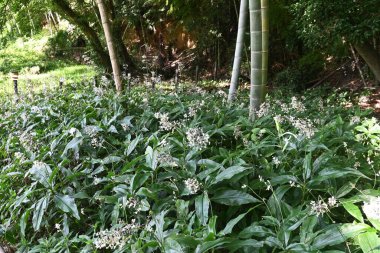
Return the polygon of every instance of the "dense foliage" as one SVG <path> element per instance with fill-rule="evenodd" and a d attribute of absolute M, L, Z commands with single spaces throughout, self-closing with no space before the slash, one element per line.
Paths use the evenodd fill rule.
<path fill-rule="evenodd" d="M 373 196 L 378 196 L 378 160 L 380 126 L 368 111 L 363 111 L 352 105 L 356 100 L 341 92 L 321 99 L 319 90 L 310 92 L 303 97 L 286 97 L 287 92 L 275 94 L 264 103 L 254 124 L 247 120 L 246 104 L 227 105 L 224 91 L 208 93 L 201 89 L 188 89 L 178 94 L 166 91 L 153 91 L 135 87 L 131 93 L 118 96 L 104 87 L 91 88 L 81 86 L 67 87 L 64 91 L 30 94 L 17 101 L 7 98 L 0 108 L 0 241 L 17 246 L 19 252 L 206 252 L 215 249 L 219 252 L 344 252 L 349 248 L 353 253 L 360 247 L 369 253 L 379 241 L 374 227 L 379 228 L 379 206 Z M 364 207 L 365 217 L 361 212 L 364 200 Z"/>

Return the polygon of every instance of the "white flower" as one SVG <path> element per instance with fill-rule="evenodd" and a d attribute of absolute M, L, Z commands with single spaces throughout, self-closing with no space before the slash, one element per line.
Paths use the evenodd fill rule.
<path fill-rule="evenodd" d="M 271 184 L 269 180 L 265 181 L 267 182 L 264 182 L 266 186 L 266 190 L 268 191 L 273 189 Z"/>
<path fill-rule="evenodd" d="M 337 202 L 338 202 L 336 198 L 333 196 L 329 198 L 328 199 L 328 206 L 331 207 L 336 207 L 337 206 Z"/>
<path fill-rule="evenodd" d="M 202 129 L 198 128 L 191 128 L 186 132 L 186 136 L 188 141 L 189 146 L 198 150 L 205 148 L 206 148 L 209 143 L 209 136 L 208 134 L 203 132 Z"/>
<path fill-rule="evenodd" d="M 173 130 L 176 125 L 176 123 L 170 122 L 169 118 L 168 113 L 160 113 L 158 112 L 154 114 L 154 117 L 157 119 L 159 119 L 160 126 L 160 130 L 168 131 Z"/>
<path fill-rule="evenodd" d="M 380 197 L 371 197 L 369 202 L 364 202 L 364 204 L 362 207 L 363 211 L 369 219 L 370 218 L 380 220 Z"/>
<path fill-rule="evenodd" d="M 291 187 L 295 187 L 296 185 L 297 184 L 293 181 L 289 181 L 289 183 Z"/>
<path fill-rule="evenodd" d="M 184 181 L 186 187 L 190 192 L 191 194 L 195 194 L 200 190 L 201 186 L 201 185 L 198 181 L 198 180 L 194 178 L 190 178 Z"/>
<path fill-rule="evenodd" d="M 170 154 L 161 153 L 159 154 L 157 159 L 160 164 L 166 166 L 173 167 L 177 167 L 178 165 L 176 161 L 174 159 Z"/>
<path fill-rule="evenodd" d="M 322 200 L 318 200 L 317 202 L 315 201 L 310 201 L 311 209 L 312 214 L 314 214 L 318 216 L 323 214 L 329 211 L 329 208 L 327 204 Z"/>
<path fill-rule="evenodd" d="M 303 112 L 305 111 L 305 107 L 301 101 L 298 101 L 296 97 L 292 97 L 291 102 L 291 107 L 299 112 Z"/>
<path fill-rule="evenodd" d="M 242 132 L 240 127 L 238 126 L 237 125 L 234 129 L 234 133 L 233 134 L 235 139 L 238 140 L 238 138 L 242 136 Z"/>
<path fill-rule="evenodd" d="M 350 121 L 351 126 L 352 125 L 355 124 L 360 123 L 361 120 L 359 116 L 353 116 Z"/>
<path fill-rule="evenodd" d="M 277 166 L 281 164 L 281 162 L 278 157 L 274 157 L 272 160 L 273 164 L 275 164 Z"/>
<path fill-rule="evenodd" d="M 247 186 L 248 185 L 244 184 L 240 187 L 243 189 L 247 188 Z"/>
<path fill-rule="evenodd" d="M 120 222 L 114 227 L 109 230 L 103 230 L 95 234 L 96 237 L 95 237 L 93 242 L 96 248 L 99 249 L 105 248 L 106 249 L 111 249 L 122 248 L 130 239 L 130 235 L 134 233 L 138 230 L 139 226 L 136 222 L 135 219 L 132 219 L 130 224 L 125 224 Z"/>
<path fill-rule="evenodd" d="M 261 104 L 259 109 L 256 113 L 259 118 L 260 118 L 269 114 L 270 112 L 270 104 L 267 102 L 265 102 Z"/>
<path fill-rule="evenodd" d="M 57 223 L 56 225 L 55 223 L 55 228 L 57 231 L 58 232 L 62 231 L 61 230 L 61 225 Z"/>

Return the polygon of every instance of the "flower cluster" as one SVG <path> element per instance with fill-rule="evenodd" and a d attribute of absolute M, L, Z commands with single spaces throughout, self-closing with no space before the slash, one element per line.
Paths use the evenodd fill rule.
<path fill-rule="evenodd" d="M 26 149 L 32 151 L 37 151 L 38 147 L 34 140 L 34 136 L 36 136 L 36 133 L 34 132 L 28 133 L 30 132 L 24 132 L 20 137 L 19 139 L 22 146 Z"/>
<path fill-rule="evenodd" d="M 311 121 L 306 119 L 301 119 L 300 119 L 292 116 L 288 117 L 289 122 L 297 129 L 298 129 L 300 134 L 306 136 L 307 138 L 311 138 L 315 133 L 315 129 Z"/>
<path fill-rule="evenodd" d="M 15 152 L 14 154 L 14 158 L 18 160 L 19 160 L 20 163 L 23 163 L 27 160 L 24 154 L 20 152 Z"/>
<path fill-rule="evenodd" d="M 209 143 L 209 136 L 206 132 L 205 134 L 202 129 L 198 128 L 189 128 L 187 132 L 186 131 L 186 135 L 188 142 L 189 146 L 198 150 L 205 148 L 206 148 Z"/>
<path fill-rule="evenodd" d="M 329 211 L 329 206 L 323 200 L 319 200 L 316 202 L 317 201 L 312 201 L 310 202 L 311 208 L 311 212 L 316 215 L 318 216 L 323 214 Z"/>
<path fill-rule="evenodd" d="M 188 112 L 189 113 L 187 113 L 183 116 L 187 119 L 195 117 L 198 110 L 196 109 L 198 108 L 193 107 L 189 107 Z"/>
<path fill-rule="evenodd" d="M 195 194 L 200 190 L 201 186 L 201 185 L 197 179 L 193 178 L 190 178 L 184 181 L 186 187 L 190 192 L 191 194 Z"/>
<path fill-rule="evenodd" d="M 296 97 L 292 97 L 291 99 L 291 103 L 290 104 L 292 108 L 293 109 L 299 112 L 304 112 L 306 109 L 302 102 L 297 99 Z"/>
<path fill-rule="evenodd" d="M 160 121 L 160 130 L 166 131 L 170 131 L 173 130 L 176 125 L 176 123 L 170 122 L 169 118 L 168 113 L 160 113 L 158 112 L 154 114 L 154 117 Z"/>
<path fill-rule="evenodd" d="M 160 164 L 164 166 L 173 167 L 177 167 L 178 165 L 174 158 L 169 154 L 163 153 L 161 153 L 159 154 L 157 159 Z"/>
<path fill-rule="evenodd" d="M 333 196 L 329 198 L 328 197 L 328 202 L 326 203 L 322 200 L 321 199 L 317 201 L 311 201 L 310 204 L 311 209 L 311 213 L 317 215 L 317 216 L 322 215 L 327 212 L 328 212 L 330 208 L 339 206 L 338 205 L 338 202 L 336 198 Z"/>
<path fill-rule="evenodd" d="M 96 238 L 94 240 L 94 244 L 97 249 L 114 249 L 118 248 L 121 249 L 130 239 L 130 235 L 137 231 L 139 227 L 139 226 L 133 218 L 130 224 L 125 224 L 120 222 L 118 225 L 113 228 L 109 230 L 103 230 L 95 234 Z"/>
<path fill-rule="evenodd" d="M 234 129 L 234 130 L 233 134 L 235 139 L 238 140 L 241 136 L 242 138 L 242 132 L 240 126 L 236 126 Z"/>
<path fill-rule="evenodd" d="M 380 197 L 371 197 L 369 201 L 370 202 L 364 202 L 364 204 L 362 207 L 364 212 L 368 218 L 376 219 L 380 220 Z"/>
<path fill-rule="evenodd" d="M 104 140 L 104 138 L 98 135 L 99 131 L 97 127 L 95 126 L 86 126 L 83 130 L 85 134 L 89 135 L 91 138 L 91 144 L 94 148 L 98 148 L 103 146 Z"/>
<path fill-rule="evenodd" d="M 260 118 L 269 114 L 270 112 L 270 106 L 269 102 L 265 102 L 261 104 L 259 109 L 256 113 L 256 115 Z"/>

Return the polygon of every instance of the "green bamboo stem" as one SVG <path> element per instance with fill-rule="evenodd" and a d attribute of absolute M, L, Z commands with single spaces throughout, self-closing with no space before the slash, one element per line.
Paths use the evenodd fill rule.
<path fill-rule="evenodd" d="M 250 24 L 251 51 L 251 74 L 250 95 L 250 99 L 249 116 L 252 121 L 255 117 L 255 113 L 259 108 L 261 103 L 264 95 L 264 90 L 262 84 L 262 72 L 263 74 L 262 65 L 262 31 L 261 8 L 261 0 L 249 0 Z"/>
<path fill-rule="evenodd" d="M 246 27 L 247 12 L 248 6 L 248 1 L 246 0 L 241 0 L 240 6 L 238 26 L 238 31 L 236 45 L 234 60 L 232 73 L 229 92 L 228 97 L 228 101 L 229 103 L 233 101 L 234 100 L 236 96 L 239 76 L 243 52 L 244 44 L 244 35 Z"/>

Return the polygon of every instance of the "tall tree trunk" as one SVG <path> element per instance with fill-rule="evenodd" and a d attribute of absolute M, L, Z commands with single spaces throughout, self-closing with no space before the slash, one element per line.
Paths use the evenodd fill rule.
<path fill-rule="evenodd" d="M 77 25 L 87 38 L 91 46 L 96 53 L 102 65 L 109 71 L 112 69 L 110 59 L 107 53 L 104 49 L 97 33 L 81 15 L 73 10 L 68 3 L 64 0 L 52 0 L 53 5 L 58 13 L 63 16 L 71 23 Z"/>
<path fill-rule="evenodd" d="M 262 82 L 262 32 L 261 9 L 261 0 L 249 0 L 250 24 L 251 53 L 251 72 L 250 95 L 249 118 L 254 121 L 256 111 L 258 110 L 263 99 L 264 93 Z"/>
<path fill-rule="evenodd" d="M 122 83 L 120 67 L 117 56 L 117 54 L 115 46 L 113 42 L 113 38 L 109 20 L 107 11 L 106 10 L 103 0 L 96 0 L 99 10 L 106 39 L 112 67 L 114 79 L 116 87 L 117 92 L 119 93 L 123 90 Z"/>
<path fill-rule="evenodd" d="M 228 102 L 232 102 L 235 98 L 236 96 L 239 76 L 242 58 L 243 53 L 244 41 L 244 37 L 246 26 L 247 12 L 248 4 L 248 0 L 241 0 L 240 6 L 238 26 L 238 31 L 236 45 L 234 60 L 232 74 L 229 91 L 228 98 Z"/>
<path fill-rule="evenodd" d="M 261 0 L 261 9 L 262 31 L 262 79 L 263 99 L 264 99 L 266 91 L 266 89 L 268 81 L 268 72 L 269 50 L 269 19 L 268 12 L 269 4 L 269 0 Z"/>
<path fill-rule="evenodd" d="M 373 73 L 378 83 L 379 81 L 380 83 L 380 55 L 374 47 L 368 43 L 363 43 L 365 44 L 358 44 L 354 45 L 355 48 L 367 64 Z"/>

